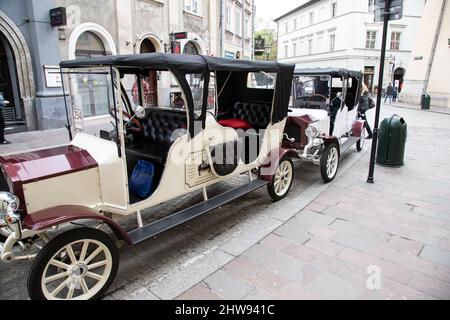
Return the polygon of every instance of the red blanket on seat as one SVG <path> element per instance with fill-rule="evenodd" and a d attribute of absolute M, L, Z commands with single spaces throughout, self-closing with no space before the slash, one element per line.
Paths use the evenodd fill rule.
<path fill-rule="evenodd" d="M 226 127 L 230 127 L 234 129 L 239 129 L 246 130 L 252 128 L 252 124 L 247 121 L 242 119 L 225 119 L 223 120 L 219 120 L 218 123 L 223 126 Z"/>

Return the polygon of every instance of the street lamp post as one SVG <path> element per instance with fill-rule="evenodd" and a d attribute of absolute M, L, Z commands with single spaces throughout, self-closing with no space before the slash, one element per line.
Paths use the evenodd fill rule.
<path fill-rule="evenodd" d="M 381 13 L 383 18 L 383 28 L 382 39 L 381 56 L 379 69 L 378 90 L 376 105 L 375 114 L 375 120 L 372 141 L 370 160 L 369 167 L 369 171 L 367 181 L 369 183 L 374 183 L 374 177 L 375 161 L 378 135 L 379 131 L 379 122 L 381 102 L 381 98 L 383 83 L 383 78 L 384 68 L 386 56 L 386 47 L 387 33 L 389 18 L 389 12 L 392 0 L 386 0 L 385 5 L 385 10 Z"/>

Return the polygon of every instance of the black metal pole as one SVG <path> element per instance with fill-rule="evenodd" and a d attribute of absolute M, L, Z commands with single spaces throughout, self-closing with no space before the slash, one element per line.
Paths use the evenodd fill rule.
<path fill-rule="evenodd" d="M 383 16 L 383 27 L 382 42 L 380 63 L 379 70 L 378 91 L 377 95 L 375 119 L 372 142 L 370 162 L 369 168 L 369 172 L 367 180 L 368 183 L 374 183 L 374 176 L 375 162 L 377 143 L 379 128 L 378 129 L 381 104 L 383 81 L 384 69 L 386 53 L 386 47 L 387 33 L 389 17 L 389 12 L 391 0 L 386 0 L 384 12 L 382 12 Z"/>

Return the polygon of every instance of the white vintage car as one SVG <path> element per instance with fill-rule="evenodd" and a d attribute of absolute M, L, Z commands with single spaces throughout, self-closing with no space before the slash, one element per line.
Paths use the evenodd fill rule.
<path fill-rule="evenodd" d="M 236 60 L 196 55 L 190 56 L 154 53 L 138 55 L 110 56 L 81 60 L 65 61 L 60 64 L 64 87 L 70 89 L 66 104 L 68 133 L 72 142 L 65 146 L 1 157 L 0 202 L 0 258 L 5 262 L 34 259 L 28 279 L 28 291 L 31 299 L 93 299 L 101 297 L 111 284 L 118 270 L 119 260 L 114 238 L 97 227 L 108 226 L 118 239 L 133 245 L 236 199 L 265 185 L 274 201 L 281 199 L 289 192 L 293 179 L 293 167 L 290 157 L 296 154 L 294 150 L 280 148 L 287 115 L 294 65 Z M 194 191 L 201 191 L 205 201 L 145 225 L 140 211 Z M 244 184 L 212 198 L 208 198 L 208 187 L 239 175 L 248 175 L 248 180 Z M 158 81 L 158 97 L 147 107 L 143 82 L 150 77 Z M 135 219 L 137 228 L 125 231 L 117 222 L 124 218 Z M 253 85 L 265 74 L 270 74 L 272 86 Z M 87 121 L 86 116 L 103 114 Z M 58 227 L 70 224 L 73 228 Z M 55 229 L 63 230 L 55 235 Z"/>
<path fill-rule="evenodd" d="M 298 157 L 303 160 L 312 162 L 320 166 L 321 176 L 325 182 L 331 182 L 335 177 L 338 170 L 340 155 L 356 143 L 357 151 L 362 151 L 364 143 L 364 121 L 357 118 L 357 110 L 362 84 L 362 73 L 345 69 L 323 68 L 315 68 L 311 69 L 295 69 L 290 107 L 284 133 L 285 137 L 282 144 L 284 148 L 292 148 L 298 150 Z"/>

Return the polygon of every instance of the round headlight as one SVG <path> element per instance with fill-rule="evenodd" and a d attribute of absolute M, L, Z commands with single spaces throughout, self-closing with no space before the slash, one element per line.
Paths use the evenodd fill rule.
<path fill-rule="evenodd" d="M 307 136 L 308 137 L 312 139 L 318 136 L 318 129 L 315 127 L 310 125 L 306 128 L 305 132 Z"/>
<path fill-rule="evenodd" d="M 19 208 L 20 202 L 18 198 L 18 197 L 11 193 L 7 192 L 0 192 L 0 216 L 4 216 L 8 213 L 13 213 Z"/>

